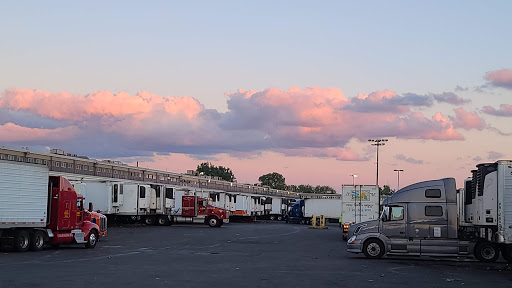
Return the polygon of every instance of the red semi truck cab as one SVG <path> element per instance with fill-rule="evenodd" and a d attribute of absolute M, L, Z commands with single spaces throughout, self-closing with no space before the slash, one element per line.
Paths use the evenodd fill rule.
<path fill-rule="evenodd" d="M 94 212 L 90 212 L 84 209 L 84 198 L 75 192 L 73 187 L 67 179 L 59 176 L 49 176 L 49 186 L 51 198 L 48 202 L 48 208 L 50 217 L 48 227 L 52 231 L 47 231 L 50 235 L 50 244 L 54 246 L 65 243 L 73 243 L 84 244 L 88 248 L 94 248 L 99 238 L 106 235 L 106 217 L 100 213 Z M 103 223 L 103 227 L 99 226 Z"/>
<path fill-rule="evenodd" d="M 204 223 L 212 227 L 220 227 L 223 225 L 224 221 L 228 219 L 226 210 L 222 208 L 215 207 L 209 203 L 207 199 L 196 196 L 182 196 L 182 217 L 199 217 L 204 218 Z"/>

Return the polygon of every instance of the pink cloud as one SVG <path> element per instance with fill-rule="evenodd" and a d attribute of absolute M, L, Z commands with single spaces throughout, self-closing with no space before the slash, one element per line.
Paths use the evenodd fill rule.
<path fill-rule="evenodd" d="M 458 109 L 454 109 L 455 115 L 455 117 L 450 117 L 450 118 L 453 122 L 453 126 L 456 128 L 462 128 L 467 130 L 474 129 L 478 130 L 482 130 L 486 128 L 486 124 L 484 120 L 479 117 L 476 113 L 477 112 L 470 112 L 466 111 L 462 108 L 456 108 Z"/>
<path fill-rule="evenodd" d="M 51 142 L 66 141 L 71 139 L 76 136 L 79 131 L 76 127 L 70 127 L 51 129 L 43 129 L 23 127 L 12 123 L 7 123 L 0 126 L 0 141 L 5 142 L 31 142 L 38 141 Z"/>
<path fill-rule="evenodd" d="M 114 94 L 108 91 L 102 91 L 96 92 L 86 95 L 73 95 L 67 92 L 59 93 L 52 93 L 39 90 L 10 89 L 5 92 L 0 100 L 0 107 L 8 109 L 27 111 L 45 117 L 69 121 L 81 121 L 93 116 L 108 117 L 115 117 L 128 116 L 139 118 L 149 118 L 154 113 L 164 111 L 169 115 L 184 116 L 190 119 L 196 116 L 205 108 L 195 99 L 188 97 L 161 97 L 157 95 L 146 92 L 141 92 L 134 96 L 121 92 Z"/>
<path fill-rule="evenodd" d="M 243 156 L 264 151 L 287 151 L 293 153 L 309 154 L 313 157 L 331 157 L 341 160 L 357 160 L 363 158 L 344 147 L 353 138 L 365 141 L 372 137 L 394 137 L 410 139 L 453 140 L 463 139 L 450 119 L 439 114 L 430 118 L 418 112 L 412 112 L 410 107 L 430 105 L 431 97 L 412 94 L 401 96 L 390 90 L 379 91 L 347 100 L 340 89 L 315 87 L 302 89 L 293 87 L 287 90 L 272 88 L 260 91 L 238 89 L 236 93 L 228 93 L 228 111 L 224 113 L 211 109 L 207 109 L 195 99 L 188 97 L 163 97 L 146 92 L 133 95 L 123 92 L 114 94 L 106 90 L 85 95 L 75 95 L 68 93 L 53 93 L 36 90 L 10 89 L 5 92 L 0 99 L 0 109 L 23 111 L 38 117 L 57 119 L 61 128 L 79 127 L 81 133 L 73 134 L 69 145 L 79 146 L 86 151 L 90 149 L 125 155 L 136 152 L 152 151 L 201 155 L 214 155 L 220 153 L 238 153 Z M 354 102 L 359 108 L 354 110 L 345 108 L 354 106 Z M 16 142 L 22 138 L 12 138 L 10 142 Z M 50 130 L 55 127 L 37 127 Z M 304 148 L 304 152 L 292 152 Z"/>
<path fill-rule="evenodd" d="M 499 109 L 493 108 L 495 107 L 487 106 L 483 107 L 482 110 L 485 113 L 496 116 L 508 117 L 512 117 L 512 105 L 506 104 L 501 104 Z"/>
<path fill-rule="evenodd" d="M 484 77 L 487 81 L 489 81 L 492 85 L 505 88 L 512 89 L 512 70 L 508 69 L 500 69 L 502 70 L 497 70 L 488 72 Z"/>

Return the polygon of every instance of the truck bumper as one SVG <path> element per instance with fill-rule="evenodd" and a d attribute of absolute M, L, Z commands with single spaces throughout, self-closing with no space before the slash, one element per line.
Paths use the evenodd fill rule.
<path fill-rule="evenodd" d="M 347 243 L 347 252 L 356 253 L 362 253 L 362 244 L 357 242 L 359 242 L 357 239 L 356 242 L 352 244 Z"/>

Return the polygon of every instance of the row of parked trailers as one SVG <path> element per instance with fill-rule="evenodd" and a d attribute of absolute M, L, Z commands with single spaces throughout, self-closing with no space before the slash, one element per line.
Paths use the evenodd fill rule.
<path fill-rule="evenodd" d="M 192 187 L 156 184 L 151 184 L 146 182 L 128 181 L 117 181 L 110 179 L 85 179 L 74 176 L 67 176 L 77 192 L 85 197 L 87 203 L 92 203 L 95 210 L 118 221 L 141 221 L 149 225 L 156 224 L 165 225 L 175 223 L 205 223 L 211 226 L 219 226 L 218 222 L 227 223 L 230 217 L 244 217 L 267 218 L 273 220 L 282 220 L 288 209 L 289 204 L 293 204 L 294 200 L 276 196 L 268 196 L 240 193 L 231 193 L 221 190 L 201 189 Z M 194 202 L 192 206 L 187 202 L 189 198 Z M 209 221 L 208 218 L 217 218 L 216 221 Z M 190 209 L 195 211 L 189 214 Z"/>

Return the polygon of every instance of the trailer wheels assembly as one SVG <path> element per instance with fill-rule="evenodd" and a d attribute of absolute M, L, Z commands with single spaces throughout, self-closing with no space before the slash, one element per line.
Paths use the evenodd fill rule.
<path fill-rule="evenodd" d="M 383 256 L 385 252 L 383 243 L 379 240 L 375 239 L 368 239 L 364 244 L 363 248 L 363 252 L 366 258 L 373 259 L 379 259 Z"/>
<path fill-rule="evenodd" d="M 29 249 L 30 239 L 29 233 L 25 230 L 18 230 L 15 232 L 14 241 L 14 249 L 19 252 L 24 252 L 28 250 Z"/>
<path fill-rule="evenodd" d="M 169 226 L 171 223 L 171 221 L 170 221 L 168 216 L 166 215 L 162 215 L 160 216 L 159 216 L 158 220 L 158 224 L 162 226 Z"/>
<path fill-rule="evenodd" d="M 144 222 L 146 225 L 150 226 L 155 224 L 156 222 L 156 221 L 155 217 L 150 216 L 146 216 L 148 217 L 145 217 Z"/>
<path fill-rule="evenodd" d="M 30 236 L 30 250 L 33 251 L 39 251 L 43 250 L 45 243 L 45 235 L 42 231 L 38 230 L 35 230 Z"/>
<path fill-rule="evenodd" d="M 85 244 L 86 248 L 90 248 L 91 249 L 95 247 L 97 243 L 98 239 L 98 235 L 96 231 L 94 230 L 92 230 L 89 234 L 88 239 L 87 237 L 87 242 Z"/>
<path fill-rule="evenodd" d="M 493 243 L 489 242 L 481 242 L 476 245 L 474 253 L 476 258 L 481 261 L 484 262 L 495 262 L 499 257 L 499 249 L 497 245 Z"/>

